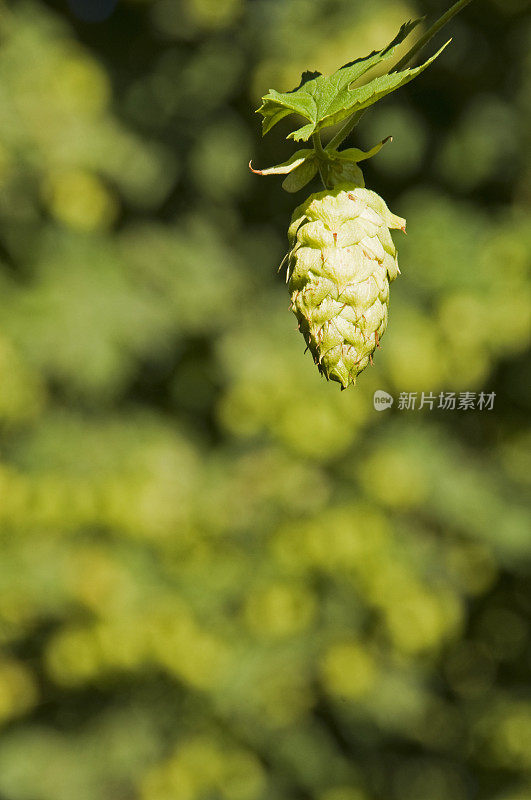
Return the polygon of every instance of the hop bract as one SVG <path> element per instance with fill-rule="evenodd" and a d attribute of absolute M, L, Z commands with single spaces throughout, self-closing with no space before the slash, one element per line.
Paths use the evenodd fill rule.
<path fill-rule="evenodd" d="M 339 382 L 343 388 L 355 383 L 357 375 L 372 361 L 372 355 L 387 327 L 389 300 L 389 285 L 399 273 L 396 248 L 390 234 L 390 228 L 405 230 L 405 220 L 391 213 L 384 201 L 375 192 L 353 185 L 343 184 L 332 189 L 313 194 L 294 211 L 288 234 L 290 247 L 287 278 L 292 300 L 291 307 L 299 322 L 299 328 L 320 371 L 326 378 Z"/>

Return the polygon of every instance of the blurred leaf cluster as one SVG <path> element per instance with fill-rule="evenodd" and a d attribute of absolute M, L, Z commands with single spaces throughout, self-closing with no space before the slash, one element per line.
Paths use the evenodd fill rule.
<path fill-rule="evenodd" d="M 402 275 L 393 286 L 389 329 L 376 362 L 351 392 L 321 382 L 294 325 L 279 265 L 293 203 L 274 180 L 250 176 L 248 160 L 262 166 L 290 156 L 280 131 L 261 141 L 254 109 L 268 88 L 289 89 L 307 68 L 327 72 L 388 42 L 404 19 L 445 10 L 440 0 L 323 0 L 124 0 L 105 21 L 90 25 L 57 2 L 16 0 L 0 8 L 0 800 L 525 800 L 531 796 L 530 592 L 529 434 L 531 209 L 531 20 L 525 1 L 490 0 L 472 5 L 453 23 L 453 43 L 429 71 L 365 116 L 354 144 L 366 148 L 391 133 L 395 141 L 365 169 L 366 180 L 408 223 L 408 238 L 399 240 Z M 391 392 L 495 391 L 493 411 L 373 410 L 374 390 Z"/>

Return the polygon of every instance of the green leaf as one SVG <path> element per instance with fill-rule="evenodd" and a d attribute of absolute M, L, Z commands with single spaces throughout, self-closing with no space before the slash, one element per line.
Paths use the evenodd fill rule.
<path fill-rule="evenodd" d="M 302 149 L 293 154 L 287 161 L 273 167 L 262 170 L 257 170 L 253 168 L 250 161 L 249 166 L 253 173 L 263 175 L 268 175 L 287 174 L 281 186 L 287 191 L 291 193 L 295 192 L 302 188 L 315 176 L 318 170 L 318 160 L 314 149 Z"/>
<path fill-rule="evenodd" d="M 333 187 L 339 184 L 347 183 L 359 187 L 364 187 L 365 185 L 363 174 L 357 163 L 346 159 L 334 158 L 325 165 L 324 173 L 327 184 Z"/>
<path fill-rule="evenodd" d="M 392 141 L 392 137 L 388 136 L 368 151 L 364 151 L 358 148 L 349 148 L 333 153 L 334 158 L 336 158 L 357 163 L 357 162 L 371 158 L 378 153 L 387 142 Z"/>
<path fill-rule="evenodd" d="M 286 161 L 281 164 L 262 170 L 257 170 L 252 167 L 252 162 L 249 162 L 249 167 L 253 173 L 263 175 L 287 174 L 291 172 L 301 165 L 307 160 L 316 159 L 315 151 L 312 149 L 303 149 L 296 152 Z"/>
<path fill-rule="evenodd" d="M 295 92 L 279 93 L 274 90 L 270 90 L 262 99 L 264 104 L 257 111 L 264 116 L 262 130 L 264 135 L 285 116 L 294 113 L 298 113 L 306 119 L 313 121 L 316 117 L 317 107 L 312 96 L 307 94 L 304 87 Z"/>
<path fill-rule="evenodd" d="M 429 66 L 442 52 L 451 41 L 450 39 L 430 58 L 423 65 L 394 73 L 390 73 L 379 77 L 362 86 L 352 90 L 346 88 L 337 94 L 334 100 L 328 107 L 325 113 L 319 116 L 311 133 L 339 122 L 354 113 L 368 107 L 384 97 L 412 80 Z M 298 141 L 306 136 L 306 129 L 302 135 L 303 128 L 290 134 L 288 138 L 292 138 Z"/>
<path fill-rule="evenodd" d="M 307 159 L 285 178 L 282 184 L 283 189 L 288 192 L 293 193 L 298 191 L 308 184 L 316 175 L 318 170 L 318 162 L 316 158 L 312 159 Z"/>
<path fill-rule="evenodd" d="M 327 159 L 322 167 L 327 185 L 334 186 L 344 183 L 356 184 L 359 188 L 365 186 L 363 174 L 357 163 L 370 158 L 379 152 L 386 142 L 391 141 L 392 137 L 389 136 L 380 142 L 368 151 L 364 151 L 358 148 L 350 148 L 339 151 L 332 150 L 330 151 L 325 150 Z"/>
<path fill-rule="evenodd" d="M 417 19 L 403 24 L 394 39 L 382 50 L 373 52 L 367 56 L 348 63 L 328 78 L 317 72 L 304 72 L 298 87 L 292 91 L 283 93 L 271 89 L 262 99 L 262 104 L 258 111 L 263 117 L 263 135 L 286 116 L 295 112 L 311 123 L 290 136 L 299 140 L 306 140 L 317 129 L 316 125 L 329 114 L 329 109 L 336 104 L 337 97 L 343 93 L 349 92 L 348 87 L 368 71 L 393 54 L 394 50 L 409 34 L 422 19 Z"/>

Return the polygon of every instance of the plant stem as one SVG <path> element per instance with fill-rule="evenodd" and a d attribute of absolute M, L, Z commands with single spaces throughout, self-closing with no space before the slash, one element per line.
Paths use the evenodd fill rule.
<path fill-rule="evenodd" d="M 405 55 L 388 73 L 403 70 L 412 59 L 441 29 L 446 24 L 460 11 L 473 0 L 458 0 L 455 4 L 448 9 L 426 32 L 411 48 Z M 330 141 L 326 146 L 326 150 L 336 150 L 359 122 L 365 110 L 364 108 L 355 112 L 347 121 Z"/>
<path fill-rule="evenodd" d="M 328 187 L 324 176 L 322 167 L 324 162 L 327 160 L 327 155 L 325 151 L 322 146 L 320 132 L 317 132 L 312 135 L 312 141 L 314 148 L 316 154 L 318 158 L 318 167 L 321 180 L 324 188 L 328 190 Z"/>
<path fill-rule="evenodd" d="M 364 112 L 365 108 L 354 113 L 341 128 L 335 136 L 330 141 L 326 146 L 326 150 L 336 150 L 352 131 L 356 127 Z"/>
<path fill-rule="evenodd" d="M 410 49 L 400 61 L 393 67 L 392 72 L 397 72 L 404 68 L 412 59 L 442 28 L 446 24 L 459 12 L 473 0 L 458 0 L 446 13 L 442 15 Z"/>

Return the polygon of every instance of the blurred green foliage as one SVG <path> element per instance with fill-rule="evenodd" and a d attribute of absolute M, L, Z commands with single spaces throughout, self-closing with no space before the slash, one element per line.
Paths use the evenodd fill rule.
<path fill-rule="evenodd" d="M 246 167 L 282 161 L 294 149 L 274 133 L 262 141 L 254 109 L 265 90 L 293 88 L 304 68 L 329 71 L 389 41 L 402 21 L 425 12 L 432 19 L 446 7 L 440 0 L 322 0 L 125 0 L 100 24 L 83 23 L 60 2 L 3 2 L 0 11 L 0 800 L 527 800 L 531 795 L 530 518 L 529 362 L 531 230 L 531 20 L 525 0 L 475 2 L 452 25 L 453 44 L 425 75 L 363 118 L 354 144 L 365 147 L 392 133 L 395 141 L 366 167 L 365 178 L 408 223 L 408 239 L 398 238 L 402 275 L 392 288 L 390 324 L 381 352 L 354 390 L 341 393 L 320 379 L 295 329 L 282 276 L 275 274 L 286 247 L 285 233 L 295 198 L 283 195 L 277 181 L 252 177 Z M 373 390 L 392 392 L 496 391 L 493 411 L 373 411 Z"/>

